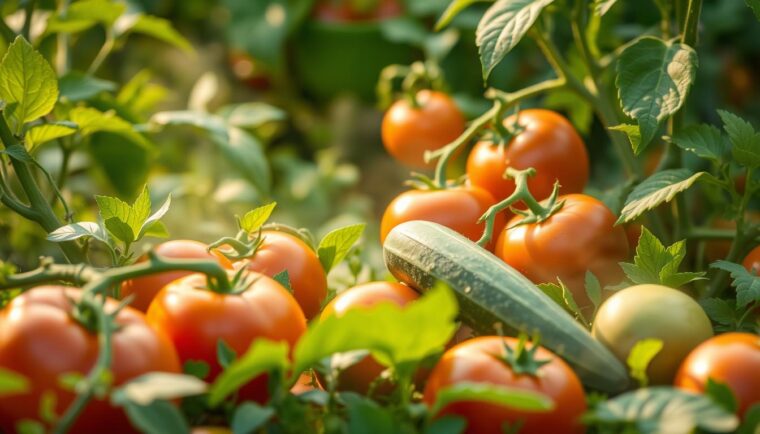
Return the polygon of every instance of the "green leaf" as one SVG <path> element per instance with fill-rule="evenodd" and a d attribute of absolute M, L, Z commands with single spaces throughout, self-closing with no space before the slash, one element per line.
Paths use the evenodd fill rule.
<path fill-rule="evenodd" d="M 124 406 L 127 415 L 132 424 L 142 433 L 149 434 L 190 434 L 190 428 L 181 413 L 177 406 L 166 401 L 155 401 L 148 405 L 141 405 L 134 403 L 128 401 Z"/>
<path fill-rule="evenodd" d="M 572 293 L 558 277 L 558 283 L 543 283 L 537 284 L 537 287 L 585 327 L 589 325 L 576 302 Z"/>
<path fill-rule="evenodd" d="M 756 132 L 750 123 L 731 113 L 723 110 L 717 110 L 724 124 L 724 128 L 728 134 L 733 146 L 731 150 L 734 158 L 739 164 L 749 168 L 755 168 L 760 167 L 760 133 Z"/>
<path fill-rule="evenodd" d="M 183 365 L 183 373 L 190 375 L 202 380 L 208 377 L 210 372 L 210 368 L 209 364 L 204 361 L 192 360 L 187 360 Z"/>
<path fill-rule="evenodd" d="M 86 149 L 94 166 L 110 184 L 118 196 L 125 197 L 135 197 L 147 182 L 154 154 L 152 148 L 146 148 L 146 144 L 152 146 L 143 139 L 141 135 L 133 132 L 123 133 L 97 132 L 90 136 L 88 145 Z M 146 143 L 140 143 L 134 139 L 142 140 Z"/>
<path fill-rule="evenodd" d="M 700 304 L 712 321 L 720 325 L 734 327 L 738 319 L 736 315 L 736 307 L 734 302 L 718 298 L 709 298 L 700 301 Z"/>
<path fill-rule="evenodd" d="M 27 378 L 13 371 L 4 368 L 0 368 L 0 397 L 6 397 L 24 393 L 29 390 L 30 384 Z"/>
<path fill-rule="evenodd" d="M 731 285 L 736 288 L 736 302 L 738 307 L 743 307 L 753 302 L 760 302 L 760 276 L 754 275 L 749 272 L 741 265 L 721 260 L 711 264 L 710 268 L 717 268 L 729 272 L 733 280 Z"/>
<path fill-rule="evenodd" d="M 267 194 L 270 190 L 271 186 L 271 171 L 260 141 L 256 137 L 241 129 L 236 127 L 229 127 L 227 133 L 227 138 L 223 140 L 216 136 L 211 137 L 221 149 L 230 163 L 237 168 L 240 173 L 255 187 L 263 194 Z"/>
<path fill-rule="evenodd" d="M 553 2 L 553 0 L 499 0 L 486 11 L 479 23 L 476 32 L 476 43 L 479 48 L 484 80 L 488 78 L 493 69 L 499 64 L 506 54 L 515 47 L 532 26 L 544 8 Z"/>
<path fill-rule="evenodd" d="M 273 342 L 263 339 L 256 339 L 244 355 L 236 360 L 224 371 L 216 379 L 209 392 L 209 404 L 214 407 L 220 404 L 225 398 L 256 377 L 261 374 L 278 370 L 283 371 L 289 366 L 288 355 L 288 344 L 284 342 Z"/>
<path fill-rule="evenodd" d="M 171 203 L 171 196 L 170 194 L 160 208 L 143 222 L 138 233 L 137 239 L 140 239 L 147 235 L 149 231 L 153 231 L 151 235 L 161 234 L 168 233 L 165 226 L 159 221 L 169 210 Z M 148 207 L 150 210 L 150 201 L 148 201 Z M 143 191 L 147 194 L 147 189 Z"/>
<path fill-rule="evenodd" d="M 72 4 L 67 8 L 65 16 L 55 15 L 50 18 L 45 32 L 48 34 L 53 33 L 75 33 L 83 31 L 97 24 L 101 24 L 105 27 L 111 27 L 126 10 L 126 6 L 120 3 L 107 0 L 80 0 Z"/>
<path fill-rule="evenodd" d="M 670 202 L 677 194 L 687 190 L 698 180 L 704 176 L 709 176 L 708 172 L 699 172 L 695 173 L 686 168 L 664 170 L 654 174 L 635 187 L 628 197 L 616 224 L 631 222 L 646 212 L 664 203 Z"/>
<path fill-rule="evenodd" d="M 745 413 L 743 422 L 737 433 L 738 434 L 757 434 L 760 429 L 760 403 L 754 403 Z"/>
<path fill-rule="evenodd" d="M 152 222 L 156 221 L 156 215 L 160 218 L 168 209 L 169 199 L 154 216 L 150 216 L 151 204 L 149 193 L 146 185 L 140 194 L 132 205 L 114 197 L 102 196 L 95 196 L 99 209 L 100 215 L 104 222 L 106 228 L 110 232 L 118 239 L 128 244 L 141 238 L 144 234 L 145 226 L 146 222 Z"/>
<path fill-rule="evenodd" d="M 142 135 L 136 132 L 133 125 L 120 117 L 112 109 L 106 112 L 102 112 L 96 109 L 88 107 L 78 107 L 71 110 L 69 116 L 71 121 L 80 127 L 79 133 L 82 137 L 94 134 L 98 132 L 107 132 L 122 135 L 146 149 L 152 149 L 153 145 Z"/>
<path fill-rule="evenodd" d="M 389 409 L 382 407 L 370 399 L 355 395 L 350 395 L 345 398 L 348 416 L 348 433 L 377 434 L 396 434 L 398 431 L 398 424 L 394 419 L 393 415 Z"/>
<path fill-rule="evenodd" d="M 371 308 L 350 310 L 340 317 L 330 316 L 312 324 L 296 345 L 294 353 L 295 367 L 294 372 L 301 372 L 333 354 L 355 350 L 369 350 L 382 364 L 398 366 L 403 363 L 417 362 L 443 349 L 457 328 L 454 322 L 457 312 L 457 302 L 449 288 L 439 285 L 416 301 L 402 308 L 392 303 L 381 303 Z"/>
<path fill-rule="evenodd" d="M 760 21 L 760 0 L 744 0 L 747 5 L 753 12 L 758 21 Z"/>
<path fill-rule="evenodd" d="M 19 36 L 9 47 L 0 65 L 0 99 L 8 105 L 14 104 L 15 108 L 10 117 L 15 123 L 15 131 L 20 131 L 22 125 L 35 120 L 47 114 L 53 109 L 58 97 L 57 77 L 50 65 L 23 37 Z"/>
<path fill-rule="evenodd" d="M 237 353 L 227 343 L 220 339 L 217 343 L 217 359 L 219 364 L 222 368 L 227 369 L 237 358 Z"/>
<path fill-rule="evenodd" d="M 480 2 L 489 1 L 487 0 L 455 0 L 450 3 L 437 22 L 435 28 L 436 31 L 439 31 L 450 24 L 457 15 L 462 11 L 471 5 Z"/>
<path fill-rule="evenodd" d="M 188 53 L 194 52 L 193 48 L 189 41 L 173 28 L 171 22 L 165 19 L 153 16 L 141 14 L 134 14 L 124 17 L 124 24 L 119 29 L 120 33 L 124 33 L 128 32 L 144 34 L 167 43 Z"/>
<path fill-rule="evenodd" d="M 235 126 L 241 128 L 255 128 L 267 123 L 285 121 L 288 115 L 285 111 L 277 107 L 261 102 L 251 102 L 246 103 L 224 106 L 216 113 L 225 119 L 229 125 Z"/>
<path fill-rule="evenodd" d="M 640 387 L 647 387 L 649 380 L 646 371 L 653 358 L 663 349 L 663 341 L 655 338 L 649 338 L 638 341 L 631 349 L 627 358 L 627 364 L 631 377 L 637 381 Z"/>
<path fill-rule="evenodd" d="M 466 427 L 467 421 L 462 417 L 446 415 L 435 419 L 431 424 L 427 426 L 423 434 L 460 434 L 464 433 Z"/>
<path fill-rule="evenodd" d="M 482 383 L 462 382 L 441 390 L 436 394 L 436 400 L 431 409 L 431 414 L 436 415 L 449 404 L 461 401 L 473 401 L 498 405 L 517 410 L 535 412 L 546 412 L 552 410 L 556 405 L 548 396 L 531 391 Z"/>
<path fill-rule="evenodd" d="M 111 402 L 117 405 L 124 405 L 129 402 L 143 406 L 148 405 L 158 400 L 173 400 L 205 393 L 208 386 L 205 382 L 193 376 L 163 372 L 152 372 L 140 376 L 122 385 L 113 391 L 111 397 Z"/>
<path fill-rule="evenodd" d="M 287 290 L 289 291 L 292 295 L 293 291 L 290 278 L 287 270 L 283 270 L 272 277 L 272 279 L 279 283 Z"/>
<path fill-rule="evenodd" d="M 14 144 L 9 146 L 4 150 L 0 150 L 0 153 L 6 154 L 12 158 L 19 161 L 30 164 L 34 164 L 34 160 L 28 152 L 22 145 Z"/>
<path fill-rule="evenodd" d="M 317 249 L 317 253 L 325 273 L 327 273 L 345 258 L 349 252 L 351 248 L 362 235 L 366 225 L 362 223 L 360 223 L 333 230 L 327 234 L 320 242 Z"/>
<path fill-rule="evenodd" d="M 599 16 L 605 15 L 611 8 L 613 6 L 617 3 L 617 0 L 595 0 L 593 8 L 595 13 Z"/>
<path fill-rule="evenodd" d="M 15 427 L 18 434 L 46 434 L 46 429 L 44 425 L 40 422 L 26 419 L 21 421 L 17 422 Z"/>
<path fill-rule="evenodd" d="M 252 402 L 245 402 L 238 406 L 234 413 L 231 423 L 231 430 L 236 434 L 255 433 L 265 425 L 275 414 L 275 409 L 268 407 L 264 407 Z"/>
<path fill-rule="evenodd" d="M 37 125 L 29 129 L 25 135 L 24 140 L 29 152 L 33 152 L 39 145 L 56 139 L 74 134 L 77 130 L 77 126 L 69 123 L 53 123 L 49 124 Z"/>
<path fill-rule="evenodd" d="M 613 126 L 607 128 L 614 131 L 620 131 L 625 133 L 633 149 L 639 149 L 641 142 L 641 132 L 639 126 L 635 125 L 627 124 L 619 124 L 621 125 Z"/>
<path fill-rule="evenodd" d="M 272 202 L 272 203 L 256 208 L 246 213 L 239 221 L 239 227 L 249 233 L 249 234 L 257 231 L 264 225 L 271 215 L 277 204 L 276 202 Z"/>
<path fill-rule="evenodd" d="M 708 377 L 705 391 L 708 396 L 727 411 L 733 413 L 737 411 L 738 407 L 738 403 L 734 394 L 730 388 L 724 383 L 717 382 L 711 378 Z"/>
<path fill-rule="evenodd" d="M 598 308 L 601 303 L 602 299 L 602 290 L 601 285 L 598 279 L 591 271 L 587 271 L 585 275 L 585 287 L 586 293 L 589 298 L 594 306 L 595 310 Z"/>
<path fill-rule="evenodd" d="M 680 148 L 693 153 L 700 157 L 714 161 L 719 162 L 723 160 L 727 150 L 719 129 L 711 125 L 705 124 L 701 124 L 688 127 L 680 130 L 673 136 L 672 141 Z"/>
<path fill-rule="evenodd" d="M 53 242 L 62 242 L 75 240 L 84 237 L 92 237 L 102 242 L 107 243 L 108 241 L 108 236 L 104 228 L 96 222 L 80 222 L 63 226 L 48 234 L 46 240 Z"/>
<path fill-rule="evenodd" d="M 697 54 L 691 47 L 679 43 L 667 42 L 651 37 L 644 37 L 626 48 L 621 55 L 617 64 L 616 86 L 619 90 L 618 94 L 625 114 L 636 120 L 641 132 L 641 143 L 633 148 L 636 155 L 642 152 L 655 136 L 662 122 L 680 109 L 694 80 L 697 66 Z"/>
<path fill-rule="evenodd" d="M 225 119 L 220 116 L 197 111 L 165 111 L 154 114 L 149 121 L 154 125 L 163 127 L 168 126 L 192 126 L 206 131 L 215 140 L 228 140 L 227 133 L 227 125 Z"/>
<path fill-rule="evenodd" d="M 635 284 L 656 284 L 678 288 L 692 281 L 703 279 L 705 272 L 678 272 L 679 267 L 686 255 L 686 248 L 685 241 L 679 241 L 666 248 L 646 227 L 642 227 L 642 232 L 638 242 L 634 263 L 620 263 L 629 280 Z"/>
<path fill-rule="evenodd" d="M 738 427 L 739 421 L 735 415 L 726 411 L 706 396 L 691 393 L 669 387 L 651 387 L 626 393 L 604 402 L 600 402 L 586 417 L 587 422 L 593 422 L 606 426 L 633 425 L 639 434 L 690 434 L 697 428 L 716 433 L 724 433 L 733 431 Z"/>
<path fill-rule="evenodd" d="M 73 102 L 87 100 L 94 97 L 103 92 L 108 92 L 116 90 L 116 83 L 101 79 L 75 71 L 70 71 L 59 79 L 60 98 Z"/>

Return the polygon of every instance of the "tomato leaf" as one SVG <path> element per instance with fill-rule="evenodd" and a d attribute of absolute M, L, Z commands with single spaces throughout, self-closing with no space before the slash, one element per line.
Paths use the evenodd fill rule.
<path fill-rule="evenodd" d="M 366 225 L 362 223 L 348 226 L 334 230 L 328 233 L 320 242 L 317 249 L 317 253 L 324 270 L 327 274 L 332 268 L 343 260 L 349 252 L 351 248 L 362 235 Z"/>
<path fill-rule="evenodd" d="M 283 371 L 289 366 L 288 355 L 288 344 L 284 342 L 274 342 L 263 339 L 258 339 L 252 343 L 247 352 L 233 362 L 220 374 L 212 385 L 209 392 L 209 404 L 214 407 L 220 404 L 224 399 L 254 378 L 261 374 L 278 370 Z"/>
<path fill-rule="evenodd" d="M 137 132 L 132 124 L 116 115 L 115 111 L 102 112 L 96 109 L 88 107 L 78 107 L 71 110 L 69 114 L 70 120 L 80 127 L 79 134 L 82 136 L 92 135 L 99 132 L 107 132 L 121 135 L 129 139 L 136 144 L 148 150 L 152 150 L 155 146 L 150 142 L 141 134 Z"/>
<path fill-rule="evenodd" d="M 149 234 L 153 236 L 161 236 L 162 233 L 167 233 L 166 229 L 159 220 L 168 212 L 171 204 L 171 195 L 169 195 L 160 208 L 146 219 L 144 221 L 140 227 L 137 239 L 140 239 Z M 150 207 L 150 202 L 148 202 L 148 207 Z M 147 191 L 147 189 L 143 191 Z"/>
<path fill-rule="evenodd" d="M 70 71 L 59 79 L 60 98 L 72 102 L 87 100 L 94 97 L 103 92 L 112 91 L 116 90 L 116 83 L 101 79 L 75 71 Z"/>
<path fill-rule="evenodd" d="M 488 78 L 493 69 L 499 64 L 506 54 L 514 48 L 529 30 L 537 19 L 544 8 L 553 2 L 553 0 L 499 0 L 486 11 L 479 23 L 476 32 L 476 43 L 479 48 L 484 80 Z"/>
<path fill-rule="evenodd" d="M 203 381 L 191 375 L 169 373 L 165 372 L 152 372 L 133 379 L 114 390 L 111 396 L 111 402 L 117 405 L 124 405 L 129 402 L 143 406 L 149 405 L 157 400 L 172 400 L 189 396 L 199 395 L 206 392 L 208 385 Z"/>
<path fill-rule="evenodd" d="M 25 135 L 24 140 L 30 152 L 34 151 L 41 144 L 63 137 L 70 136 L 77 132 L 77 125 L 68 122 L 66 123 L 53 123 L 37 125 L 29 129 Z"/>
<path fill-rule="evenodd" d="M 736 288 L 736 299 L 737 307 L 742 307 L 754 302 L 760 302 L 760 276 L 754 275 L 749 272 L 741 265 L 721 260 L 710 264 L 711 268 L 717 268 L 729 272 L 733 280 L 731 285 Z"/>
<path fill-rule="evenodd" d="M 531 391 L 488 384 L 462 382 L 440 390 L 436 396 L 436 400 L 430 411 L 432 415 L 436 415 L 448 405 L 460 401 L 472 401 L 500 405 L 511 409 L 535 412 L 543 412 L 552 410 L 556 404 L 545 395 Z"/>
<path fill-rule="evenodd" d="M 346 394 L 343 398 L 346 403 L 348 418 L 348 433 L 361 433 L 365 432 L 375 434 L 394 434 L 398 432 L 398 422 L 394 420 L 393 415 L 389 408 L 384 408 L 370 399 L 354 394 Z"/>
<path fill-rule="evenodd" d="M 271 171 L 267 160 L 263 150 L 263 145 L 256 137 L 241 129 L 236 127 L 230 126 L 227 131 L 227 136 L 223 141 L 219 136 L 213 135 L 212 138 L 222 151 L 227 159 L 260 193 L 264 194 L 268 193 L 271 187 Z"/>
<path fill-rule="evenodd" d="M 733 145 L 731 149 L 734 159 L 740 164 L 751 169 L 760 167 L 760 133 L 756 132 L 750 123 L 731 113 L 723 110 L 718 110 L 718 113 L 724 123 L 724 127 Z"/>
<path fill-rule="evenodd" d="M 725 159 L 728 147 L 726 145 L 719 129 L 711 125 L 705 124 L 701 124 L 688 127 L 680 130 L 672 137 L 672 141 L 679 147 L 685 150 L 693 153 L 702 158 L 708 159 L 719 163 Z"/>
<path fill-rule="evenodd" d="M 108 243 L 108 235 L 105 229 L 100 224 L 93 222 L 80 222 L 63 226 L 48 234 L 47 236 L 47 240 L 53 242 L 61 242 L 70 241 L 84 237 L 92 237 L 104 243 Z"/>
<path fill-rule="evenodd" d="M 490 0 L 453 0 L 448 6 L 436 23 L 435 30 L 440 31 L 451 23 L 458 14 L 468 7 L 478 2 L 485 2 Z"/>
<path fill-rule="evenodd" d="M 14 144 L 9 146 L 4 150 L 0 152 L 5 154 L 18 161 L 21 161 L 29 164 L 33 164 L 34 160 L 28 152 L 25 147 L 17 144 Z"/>
<path fill-rule="evenodd" d="M 252 402 L 245 402 L 237 407 L 232 417 L 231 426 L 233 433 L 255 433 L 265 425 L 275 414 L 275 409 L 268 407 L 264 407 Z"/>
<path fill-rule="evenodd" d="M 628 197 L 616 224 L 631 222 L 646 212 L 664 203 L 670 202 L 676 195 L 690 188 L 698 180 L 703 177 L 707 179 L 711 176 L 706 172 L 693 172 L 688 168 L 662 170 L 654 174 L 635 187 Z"/>
<path fill-rule="evenodd" d="M 577 304 L 572 293 L 558 277 L 558 283 L 545 283 L 537 284 L 538 288 L 547 295 L 586 328 L 588 328 L 589 324 Z"/>
<path fill-rule="evenodd" d="M 172 26 L 171 22 L 165 19 L 153 16 L 141 14 L 129 14 L 121 17 L 115 26 L 118 34 L 124 34 L 128 32 L 139 33 L 150 36 L 178 48 L 187 53 L 194 53 L 193 48 L 189 41 L 176 30 Z"/>
<path fill-rule="evenodd" d="M 585 275 L 585 287 L 586 293 L 589 298 L 594 306 L 595 310 L 598 308 L 601 303 L 602 299 L 602 290 L 601 285 L 597 277 L 589 270 Z"/>
<path fill-rule="evenodd" d="M 210 372 L 210 368 L 209 364 L 204 361 L 192 360 L 187 360 L 183 365 L 183 372 L 187 374 L 202 380 L 208 377 Z"/>
<path fill-rule="evenodd" d="M 246 213 L 243 217 L 239 219 L 239 227 L 249 233 L 252 233 L 257 231 L 264 225 L 271 215 L 277 204 L 276 202 L 272 202 L 272 203 L 256 208 Z"/>
<path fill-rule="evenodd" d="M 235 126 L 241 128 L 255 128 L 267 123 L 274 122 L 280 122 L 286 120 L 288 116 L 285 111 L 277 107 L 261 102 L 246 103 L 230 105 L 221 108 L 216 114 L 223 117 L 229 125 Z"/>
<path fill-rule="evenodd" d="M 697 66 L 697 53 L 690 47 L 680 43 L 667 42 L 653 37 L 644 37 L 624 49 L 617 64 L 616 86 L 619 90 L 618 94 L 624 113 L 637 121 L 640 130 L 641 138 L 639 145 L 632 148 L 636 154 L 640 154 L 653 139 L 662 122 L 680 109 L 694 80 Z"/>
<path fill-rule="evenodd" d="M 32 45 L 19 35 L 9 46 L 0 64 L 0 99 L 8 105 L 14 104 L 15 108 L 10 115 L 11 120 L 15 123 L 15 131 L 20 132 L 23 124 L 33 121 L 47 114 L 53 109 L 58 97 L 57 77 L 51 66 L 40 53 L 35 50 Z"/>
<path fill-rule="evenodd" d="M 26 392 L 29 388 L 30 384 L 28 380 L 23 376 L 13 371 L 4 368 L 0 368 L 0 396 L 10 396 Z"/>
<path fill-rule="evenodd" d="M 727 411 L 733 413 L 737 411 L 738 407 L 738 403 L 734 394 L 730 388 L 726 384 L 716 381 L 711 378 L 708 378 L 705 391 L 708 396 Z"/>
<path fill-rule="evenodd" d="M 636 149 L 640 146 L 641 142 L 641 132 L 639 126 L 630 124 L 619 124 L 621 125 L 612 126 L 608 128 L 609 130 L 618 131 L 625 133 L 632 147 Z"/>
<path fill-rule="evenodd" d="M 641 389 L 620 395 L 605 402 L 601 402 L 589 413 L 584 418 L 586 422 L 607 427 L 633 426 L 641 434 L 655 434 L 659 433 L 678 434 L 688 434 L 699 428 L 711 432 L 720 433 L 731 432 L 738 427 L 739 421 L 736 415 L 726 411 L 706 396 L 691 393 L 669 387 L 658 386 Z"/>
<path fill-rule="evenodd" d="M 177 407 L 168 401 L 155 401 L 148 405 L 140 405 L 129 401 L 124 404 L 125 411 L 131 422 L 141 432 L 147 434 L 190 434 L 190 428 Z"/>
<path fill-rule="evenodd" d="M 279 283 L 287 290 L 289 291 L 292 295 L 293 291 L 288 271 L 284 270 L 278 273 L 272 277 L 275 281 Z"/>
<path fill-rule="evenodd" d="M 640 387 L 646 387 L 649 382 L 648 376 L 646 372 L 649 365 L 653 359 L 663 348 L 663 341 L 659 339 L 650 338 L 638 341 L 631 349 L 626 361 L 631 377 L 637 381 Z"/>

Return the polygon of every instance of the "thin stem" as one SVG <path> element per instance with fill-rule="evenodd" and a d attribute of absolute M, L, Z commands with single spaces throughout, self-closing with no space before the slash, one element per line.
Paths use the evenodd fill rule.
<path fill-rule="evenodd" d="M 694 227 L 684 234 L 686 239 L 703 240 L 723 240 L 735 238 L 736 234 L 734 230 L 708 228 L 704 227 Z"/>
<path fill-rule="evenodd" d="M 62 76 L 69 71 L 71 62 L 69 46 L 70 36 L 68 32 L 59 32 L 56 36 L 57 49 L 56 52 L 56 68 L 59 76 Z M 68 12 L 69 0 L 60 0 L 58 11 L 58 13 L 61 18 L 65 18 Z"/>
<path fill-rule="evenodd" d="M 26 5 L 25 12 L 25 17 L 22 29 L 21 34 L 27 41 L 31 41 L 30 36 L 30 32 L 33 15 L 34 9 L 36 5 L 36 0 L 28 0 Z"/>
<path fill-rule="evenodd" d="M 106 33 L 106 37 L 104 42 L 96 56 L 88 69 L 87 74 L 92 75 L 97 71 L 113 49 L 115 44 L 115 38 L 112 30 L 107 28 Z"/>
<path fill-rule="evenodd" d="M 682 43 L 694 47 L 696 46 L 698 29 L 702 5 L 702 0 L 689 0 L 689 2 L 686 13 L 685 23 L 681 35 Z"/>
<path fill-rule="evenodd" d="M 68 173 L 72 152 L 72 150 L 66 145 L 59 141 L 62 154 L 62 158 L 57 181 L 55 183 L 57 186 L 57 190 L 61 191 L 63 190 L 68 179 Z M 51 206 L 57 198 L 57 195 L 54 195 L 51 199 Z"/>
<path fill-rule="evenodd" d="M 50 201 L 50 205 L 52 208 L 55 204 L 56 197 L 61 203 L 64 209 L 64 219 L 67 223 L 71 223 L 73 215 L 66 201 L 52 176 L 40 163 L 35 160 L 34 163 L 37 168 L 41 171 L 50 185 L 53 192 L 53 200 Z"/>

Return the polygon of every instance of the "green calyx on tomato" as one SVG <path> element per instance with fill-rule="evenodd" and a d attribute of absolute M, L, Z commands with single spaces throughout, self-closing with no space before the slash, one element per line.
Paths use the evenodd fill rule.
<path fill-rule="evenodd" d="M 545 364 L 550 363 L 550 360 L 538 359 L 536 353 L 539 348 L 538 339 L 533 340 L 531 348 L 528 348 L 528 337 L 524 334 L 520 334 L 517 344 L 512 348 L 507 341 L 503 341 L 503 352 L 500 354 L 495 354 L 492 356 L 507 366 L 516 374 L 529 375 L 537 377 L 540 369 Z"/>

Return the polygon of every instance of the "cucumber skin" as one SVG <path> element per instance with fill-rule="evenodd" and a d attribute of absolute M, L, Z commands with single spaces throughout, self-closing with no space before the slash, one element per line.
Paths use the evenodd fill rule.
<path fill-rule="evenodd" d="M 460 306 L 460 320 L 480 334 L 495 334 L 495 323 L 500 323 L 507 329 L 540 334 L 542 345 L 550 349 L 569 363 L 587 387 L 609 393 L 619 393 L 629 388 L 630 382 L 626 369 L 619 360 L 566 312 L 525 277 L 495 256 L 452 230 L 436 223 L 421 221 L 410 221 L 395 227 L 386 238 L 383 249 L 386 266 L 395 278 L 421 292 L 428 290 L 438 281 L 444 282 L 454 290 Z"/>

